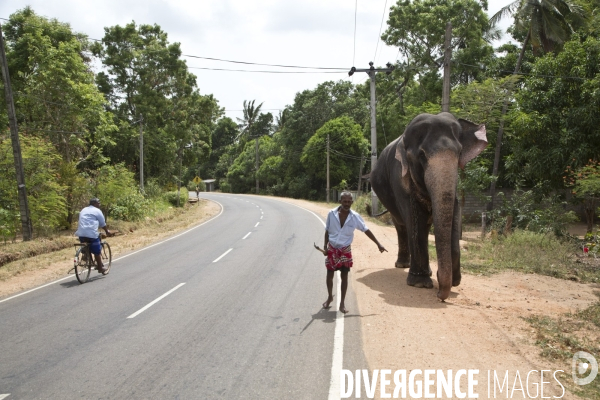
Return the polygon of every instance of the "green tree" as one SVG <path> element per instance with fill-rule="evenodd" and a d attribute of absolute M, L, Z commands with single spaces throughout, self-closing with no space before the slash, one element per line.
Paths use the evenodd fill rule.
<path fill-rule="evenodd" d="M 179 43 L 169 43 L 167 35 L 158 25 L 137 25 L 133 22 L 124 27 L 116 26 L 105 28 L 105 37 L 92 47 L 94 54 L 100 57 L 107 71 L 98 74 L 97 83 L 109 102 L 111 111 L 115 114 L 119 129 L 114 136 L 115 145 L 108 148 L 107 152 L 114 162 L 124 162 L 128 168 L 135 169 L 139 163 L 138 124 L 142 119 L 144 132 L 144 173 L 149 178 L 156 177 L 164 183 L 171 182 L 178 175 L 180 154 L 185 165 L 195 165 L 208 158 L 210 151 L 210 134 L 218 117 L 223 113 L 213 95 L 200 95 L 197 88 L 196 77 L 188 71 L 185 61 L 181 60 L 181 51 Z"/>
<path fill-rule="evenodd" d="M 68 24 L 36 15 L 29 6 L 10 16 L 8 23 L 2 28 L 6 31 L 7 55 L 13 90 L 15 94 L 15 104 L 20 131 L 26 134 L 47 138 L 55 147 L 66 162 L 75 161 L 83 165 L 90 164 L 97 165 L 106 161 L 101 149 L 110 142 L 110 135 L 115 129 L 110 116 L 105 110 L 105 101 L 94 82 L 94 77 L 90 70 L 89 43 L 84 35 L 74 33 Z M 7 109 L 3 106 L 2 114 Z"/>
<path fill-rule="evenodd" d="M 296 94 L 293 104 L 284 111 L 286 115 L 284 126 L 280 128 L 278 140 L 284 162 L 281 167 L 284 178 L 277 191 L 298 198 L 317 198 L 322 188 L 322 182 L 308 175 L 306 170 L 300 160 L 305 145 L 320 127 L 328 121 L 345 115 L 360 125 L 368 124 L 369 118 L 369 97 L 364 95 L 363 91 L 347 81 L 330 81 L 319 84 L 314 90 L 305 90 Z"/>
<path fill-rule="evenodd" d="M 576 170 L 572 170 L 570 166 L 567 167 L 566 173 L 563 177 L 566 186 L 572 188 L 572 193 L 574 197 L 583 203 L 584 207 L 587 225 L 587 232 L 592 234 L 595 211 L 600 199 L 600 162 L 588 160 L 588 163 Z"/>
<path fill-rule="evenodd" d="M 508 15 L 514 16 L 514 31 L 517 37 L 522 36 L 525 31 L 523 43 L 515 68 L 514 75 L 518 74 L 528 45 L 530 42 L 534 53 L 550 52 L 567 40 L 574 31 L 569 21 L 581 24 L 583 20 L 583 9 L 575 3 L 569 0 L 516 0 L 497 12 L 490 20 L 491 25 L 496 25 L 500 20 Z M 507 112 L 511 93 L 507 92 L 502 112 L 502 117 L 498 131 L 496 142 L 493 170 L 494 177 L 498 176 L 504 124 L 504 116 Z M 496 178 L 491 182 L 490 193 L 492 200 L 490 207 L 494 202 Z"/>
<path fill-rule="evenodd" d="M 522 180 L 527 184 L 545 183 L 546 191 L 563 188 L 562 176 L 569 165 L 574 171 L 586 164 L 589 159 L 596 159 L 600 151 L 600 116 L 598 112 L 600 105 L 600 40 L 589 36 L 584 40 L 575 34 L 559 54 L 550 53 L 536 60 L 532 70 L 532 74 L 523 80 L 523 88 L 516 97 L 519 108 L 507 115 L 514 133 L 510 137 L 512 154 L 507 157 L 507 170 L 515 177 L 513 181 Z"/>
<path fill-rule="evenodd" d="M 52 144 L 42 138 L 21 135 L 20 137 L 25 176 L 32 223 L 35 233 L 39 236 L 65 226 L 66 216 L 65 187 L 59 183 L 59 170 L 61 163 L 61 158 Z M 3 215 L 10 217 L 0 223 L 8 228 L 18 226 L 19 212 L 16 185 L 14 185 L 14 168 L 11 142 L 4 136 L 0 141 L 0 209 L 4 210 Z M 16 233 L 16 229 L 10 230 Z"/>
<path fill-rule="evenodd" d="M 260 105 L 255 106 L 255 100 L 249 101 L 243 100 L 243 118 L 237 118 L 240 123 L 241 130 L 239 135 L 238 140 L 245 144 L 249 139 L 254 137 L 253 126 L 258 120 L 261 114 L 261 110 L 263 103 L 258 104 Z"/>
<path fill-rule="evenodd" d="M 200 176 L 205 179 L 210 178 L 214 178 L 225 177 L 226 173 L 220 176 L 217 176 L 217 165 L 222 155 L 228 151 L 228 149 L 234 145 L 236 138 L 239 134 L 238 126 L 230 117 L 223 117 L 217 121 L 216 125 L 211 134 L 211 142 L 212 148 L 208 161 L 199 165 Z"/>
<path fill-rule="evenodd" d="M 252 191 L 252 187 L 255 185 L 257 172 L 255 168 L 256 154 L 255 142 L 247 142 L 242 152 L 235 159 L 228 169 L 227 176 L 227 181 L 230 186 L 232 192 L 237 193 L 248 193 Z M 269 136 L 262 136 L 258 138 L 259 146 L 259 159 L 266 159 L 273 155 L 273 139 Z M 222 156 L 222 160 L 229 155 L 227 153 Z"/>
<path fill-rule="evenodd" d="M 476 58 L 491 53 L 492 49 L 485 39 L 495 38 L 485 12 L 487 5 L 487 1 L 463 0 L 399 0 L 391 9 L 388 21 L 388 29 L 382 34 L 382 40 L 388 45 L 398 47 L 405 61 L 403 69 L 405 81 L 410 81 L 418 73 L 424 96 L 423 102 L 427 101 L 437 103 L 441 97 L 442 86 L 439 71 L 443 63 L 445 29 L 447 21 L 452 24 L 452 39 L 453 59 L 458 62 L 453 63 L 453 73 L 454 79 L 464 83 L 476 78 L 481 74 L 480 70 L 471 66 Z"/>
<path fill-rule="evenodd" d="M 313 136 L 306 145 L 301 156 L 301 161 L 307 172 L 323 183 L 327 178 L 326 158 L 327 148 L 327 138 L 330 142 L 330 179 L 333 187 L 343 180 L 350 181 L 356 181 L 358 177 L 359 164 L 361 156 L 367 156 L 369 144 L 363 136 L 361 126 L 355 123 L 350 117 L 343 116 L 326 122 Z"/>

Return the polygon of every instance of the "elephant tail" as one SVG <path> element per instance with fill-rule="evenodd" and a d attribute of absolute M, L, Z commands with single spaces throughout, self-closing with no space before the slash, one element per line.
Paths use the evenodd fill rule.
<path fill-rule="evenodd" d="M 383 215 L 387 213 L 388 211 L 389 210 L 385 210 L 380 213 L 379 213 L 375 215 L 372 214 L 372 208 L 370 204 L 366 204 L 366 210 L 369 216 L 372 217 L 378 217 Z"/>

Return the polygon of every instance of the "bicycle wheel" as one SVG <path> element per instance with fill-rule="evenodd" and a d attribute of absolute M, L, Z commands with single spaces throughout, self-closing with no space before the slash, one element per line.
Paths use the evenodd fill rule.
<path fill-rule="evenodd" d="M 92 263 L 92 258 L 89 252 L 89 248 L 86 244 L 86 246 L 82 246 L 76 251 L 75 258 L 75 274 L 78 281 L 82 284 L 88 281 L 90 275 Z"/>
<path fill-rule="evenodd" d="M 106 242 L 102 242 L 102 250 L 101 254 L 104 266 L 104 267 L 106 271 L 105 275 L 109 273 L 111 267 L 112 259 L 112 255 L 110 247 L 108 243 Z"/>

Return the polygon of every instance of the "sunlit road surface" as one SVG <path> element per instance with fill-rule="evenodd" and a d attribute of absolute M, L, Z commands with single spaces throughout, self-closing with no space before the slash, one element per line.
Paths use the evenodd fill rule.
<path fill-rule="evenodd" d="M 311 212 L 273 198 L 254 196 L 201 193 L 202 197 L 218 202 L 223 210 L 217 217 L 183 234 L 135 253 L 116 258 L 107 277 L 94 272 L 91 281 L 81 286 L 74 276 L 17 297 L 0 300 L 0 399 L 213 399 L 336 399 L 336 368 L 355 369 L 367 368 L 361 347 L 359 318 L 351 313 L 340 319 L 335 309 L 321 311 L 321 303 L 326 299 L 324 257 L 313 248 L 313 242 L 322 245 L 324 229 L 322 220 Z M 349 310 L 357 310 L 353 293 L 350 289 L 347 302 Z M 65 260 L 66 270 L 72 260 Z"/>

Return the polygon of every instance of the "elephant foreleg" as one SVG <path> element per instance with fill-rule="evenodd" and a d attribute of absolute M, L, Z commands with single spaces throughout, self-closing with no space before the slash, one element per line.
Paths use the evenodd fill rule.
<path fill-rule="evenodd" d="M 410 268 L 410 253 L 406 225 L 396 217 L 393 217 L 393 220 L 397 234 L 398 242 L 398 256 L 394 266 L 397 268 Z"/>
<path fill-rule="evenodd" d="M 411 225 L 409 229 L 411 236 L 409 239 L 409 244 L 411 257 L 410 262 L 410 268 L 407 280 L 407 285 L 423 288 L 433 288 L 433 282 L 431 278 L 431 270 L 429 266 L 428 239 L 430 225 L 428 211 L 419 204 L 413 196 L 411 196 Z"/>
<path fill-rule="evenodd" d="M 454 211 L 452 226 L 451 248 L 452 266 L 452 286 L 458 286 L 461 282 L 460 259 L 460 242 L 459 244 L 461 229 L 461 218 L 460 207 L 457 199 L 455 199 L 454 207 Z"/>

